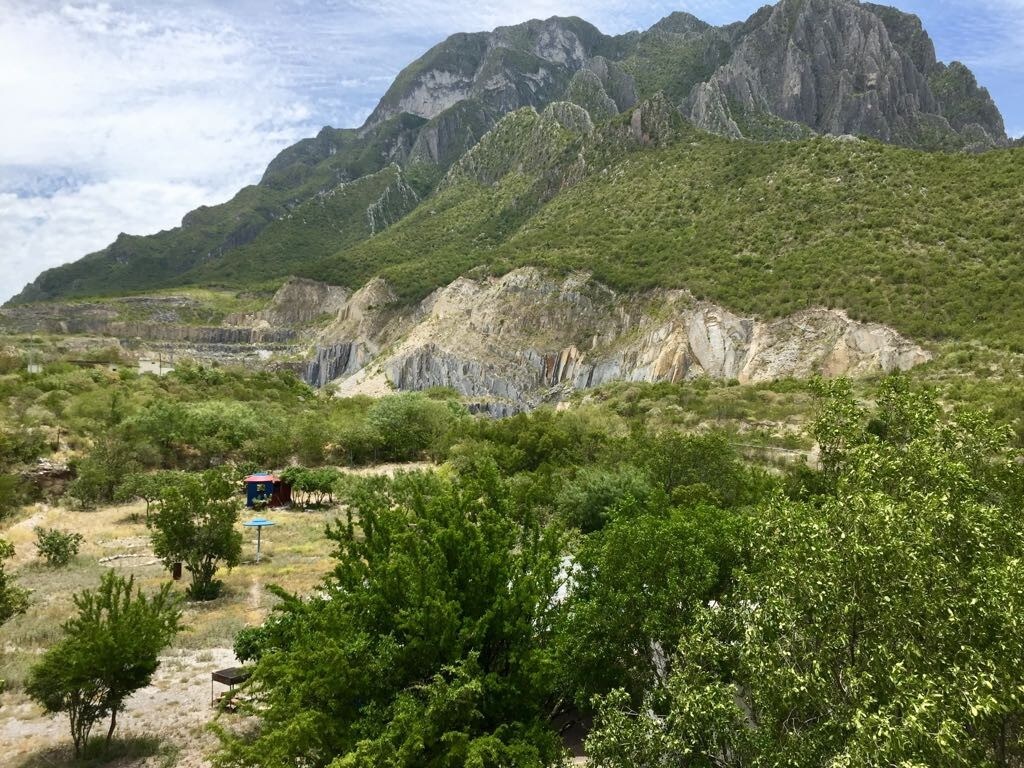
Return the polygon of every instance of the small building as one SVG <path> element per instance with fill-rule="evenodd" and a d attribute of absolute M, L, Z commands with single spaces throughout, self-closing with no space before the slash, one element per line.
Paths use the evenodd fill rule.
<path fill-rule="evenodd" d="M 247 476 L 244 480 L 246 488 L 246 506 L 252 508 L 259 502 L 265 502 L 267 506 L 272 508 L 287 506 L 291 501 L 291 486 L 273 474 L 267 473 L 260 473 Z"/>

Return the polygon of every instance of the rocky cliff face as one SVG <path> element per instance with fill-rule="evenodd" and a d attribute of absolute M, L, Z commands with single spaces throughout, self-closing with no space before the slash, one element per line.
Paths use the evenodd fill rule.
<path fill-rule="evenodd" d="M 888 327 L 854 322 L 842 312 L 818 309 L 771 321 L 741 316 L 682 291 L 657 290 L 641 294 L 618 294 L 582 274 L 556 279 L 533 268 L 522 268 L 495 279 L 460 278 L 414 306 L 401 303 L 385 282 L 375 278 L 355 293 L 309 280 L 290 279 L 263 310 L 226 316 L 219 326 L 181 323 L 192 299 L 172 296 L 112 300 L 107 303 L 22 307 L 0 311 L 0 329 L 13 333 L 55 333 L 78 337 L 77 348 L 108 347 L 113 339 L 126 354 L 163 354 L 209 362 L 296 368 L 313 387 L 332 387 L 339 393 L 381 395 L 391 391 L 449 387 L 464 395 L 477 409 L 504 415 L 612 381 L 677 382 L 703 377 L 751 382 L 816 375 L 856 377 L 908 369 L 930 358 L 927 352 Z M 126 301 L 139 320 L 125 321 Z"/>
<path fill-rule="evenodd" d="M 552 18 L 545 21 L 535 20 L 511 27 L 500 27 L 491 32 L 455 35 L 436 46 L 400 73 L 364 126 L 363 131 L 372 129 L 394 115 L 408 113 L 432 119 L 462 101 L 474 100 L 497 116 L 525 106 L 542 107 L 562 93 L 571 77 L 602 45 L 606 38 L 593 26 L 579 19 Z"/>
<path fill-rule="evenodd" d="M 770 9 L 763 9 L 738 30 L 733 55 L 708 81 L 696 86 L 682 108 L 695 124 L 707 130 L 736 137 L 770 138 L 787 136 L 786 123 L 806 126 L 819 133 L 865 135 L 888 142 L 927 147 L 978 145 L 983 148 L 1007 143 L 1002 122 L 988 95 L 956 73 L 949 77 L 936 61 L 934 47 L 917 18 L 889 8 L 844 0 L 784 0 Z M 945 88 L 941 100 L 932 89 L 933 82 L 958 81 Z"/>
<path fill-rule="evenodd" d="M 739 316 L 680 291 L 656 291 L 641 295 L 621 296 L 581 275 L 556 281 L 526 267 L 494 280 L 461 279 L 438 291 L 412 311 L 391 302 L 379 280 L 368 292 L 378 297 L 371 303 L 365 294 L 340 311 L 338 321 L 321 332 L 306 379 L 320 386 L 330 379 L 341 394 L 381 394 L 388 391 L 449 387 L 502 413 L 532 406 L 571 390 L 590 388 L 615 380 L 676 382 L 702 377 L 754 382 L 819 374 L 861 376 L 908 369 L 929 359 L 927 352 L 887 327 L 854 322 L 842 312 L 819 309 L 768 322 Z"/>

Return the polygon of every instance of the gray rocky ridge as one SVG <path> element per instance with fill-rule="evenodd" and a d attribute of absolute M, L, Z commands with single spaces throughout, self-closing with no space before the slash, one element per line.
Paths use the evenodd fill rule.
<path fill-rule="evenodd" d="M 339 394 L 382 394 L 389 391 L 449 387 L 500 412 L 531 407 L 574 390 L 592 388 L 611 381 L 677 382 L 704 377 L 752 382 L 813 376 L 863 376 L 908 369 L 929 359 L 927 351 L 884 326 L 854 322 L 841 311 L 818 309 L 771 321 L 742 317 L 712 303 L 699 301 L 687 292 L 661 290 L 635 295 L 620 295 L 580 274 L 556 280 L 532 268 L 521 268 L 499 278 L 477 280 L 462 278 L 439 290 L 412 310 L 389 300 L 380 280 L 368 287 L 375 300 L 354 293 L 352 306 L 341 309 L 337 321 L 322 330 L 314 343 L 314 357 L 306 372 L 307 380 L 322 386 L 330 378 Z"/>
<path fill-rule="evenodd" d="M 702 129 L 739 138 L 787 138 L 808 132 L 863 135 L 894 143 L 930 148 L 957 147 L 984 148 L 1008 144 L 1002 120 L 989 95 L 962 64 L 943 65 L 936 61 L 934 46 L 917 17 L 886 6 L 847 0 L 781 0 L 777 5 L 764 7 L 745 22 L 715 28 L 687 14 L 673 13 L 645 32 L 610 38 L 579 19 L 555 18 L 449 38 L 402 71 L 362 129 L 370 130 L 402 112 L 433 120 L 459 104 L 472 102 L 480 107 L 491 125 L 503 114 L 528 105 L 539 109 L 557 99 L 577 102 L 597 122 L 632 107 L 641 95 L 633 75 L 648 67 L 665 67 L 664 57 L 694 58 L 702 62 L 695 72 L 681 70 L 663 81 L 668 91 L 692 78 L 696 83 L 678 106 L 684 115 Z M 702 66 L 711 66 L 708 77 L 699 76 Z"/>
<path fill-rule="evenodd" d="M 292 279 L 279 289 L 268 308 L 252 314 L 228 315 L 220 326 L 185 325 L 177 315 L 187 310 L 190 299 L 175 296 L 117 299 L 104 303 L 28 306 L 0 310 L 0 328 L 7 332 L 68 334 L 68 343 L 80 352 L 115 345 L 126 355 L 162 354 L 202 361 L 296 370 L 314 387 L 329 387 L 341 395 L 382 395 L 393 391 L 451 387 L 478 408 L 501 416 L 613 381 L 678 382 L 705 377 L 751 383 L 819 375 L 860 377 L 908 369 L 930 359 L 929 352 L 886 326 L 856 322 L 839 310 L 813 309 L 775 320 L 744 317 L 680 290 L 657 290 L 635 294 L 618 294 L 581 273 L 557 278 L 527 266 L 494 278 L 460 278 L 413 306 L 402 303 L 382 279 L 374 279 L 355 292 L 307 280 Z M 117 320 L 127 301 L 166 322 Z"/>
<path fill-rule="evenodd" d="M 700 128 L 736 137 L 748 135 L 758 138 L 786 135 L 785 122 L 807 127 L 818 133 L 863 135 L 898 144 L 926 145 L 940 137 L 961 134 L 965 142 L 992 146 L 1007 143 L 999 111 L 984 107 L 967 117 L 957 107 L 965 101 L 976 99 L 991 106 L 991 99 L 965 78 L 958 63 L 952 77 L 964 80 L 961 91 L 944 104 L 936 95 L 932 84 L 941 83 L 948 70 L 936 61 L 934 47 L 917 18 L 886 7 L 859 3 L 854 0 L 783 0 L 776 7 L 763 9 L 745 24 L 731 58 L 705 82 L 697 85 L 683 106 L 684 113 Z"/>

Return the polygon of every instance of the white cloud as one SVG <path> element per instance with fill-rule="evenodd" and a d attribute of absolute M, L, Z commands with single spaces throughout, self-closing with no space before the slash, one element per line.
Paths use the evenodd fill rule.
<path fill-rule="evenodd" d="M 7 298 L 44 268 L 70 261 L 108 244 L 121 231 L 144 234 L 177 224 L 184 213 L 198 205 L 220 202 L 259 177 L 270 158 L 285 146 L 317 129 L 311 104 L 284 81 L 258 45 L 221 13 L 201 8 L 180 12 L 159 7 L 122 10 L 107 4 L 17 7 L 0 18 L 0 90 L 3 94 L 5 115 L 0 127 L 0 256 L 7 278 L 0 300 Z"/>
<path fill-rule="evenodd" d="M 228 187 L 217 189 L 185 183 L 149 182 L 129 178 L 83 185 L 75 190 L 61 190 L 50 196 L 20 196 L 9 193 L 0 193 L 0 242 L 4 243 L 3 262 L 6 275 L 33 277 L 44 267 L 72 260 L 105 247 L 121 231 L 146 233 L 176 226 L 183 211 L 187 211 L 209 201 L 210 197 L 221 200 L 236 191 Z"/>

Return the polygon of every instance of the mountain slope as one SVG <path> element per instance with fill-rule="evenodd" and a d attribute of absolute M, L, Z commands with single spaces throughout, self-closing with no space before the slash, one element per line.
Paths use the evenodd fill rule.
<path fill-rule="evenodd" d="M 963 64 L 937 64 L 932 44 L 917 18 L 892 9 L 845 0 L 784 0 L 741 23 L 715 28 L 685 13 L 672 14 L 645 31 L 610 38 L 579 18 L 556 18 L 450 37 L 403 70 L 360 129 L 328 129 L 279 153 L 258 184 L 244 189 L 229 202 L 189 213 L 178 228 L 147 237 L 121 235 L 109 248 L 42 274 L 11 303 L 154 290 L 186 284 L 266 288 L 293 274 L 338 280 L 342 264 L 359 268 L 343 276 L 347 285 L 412 258 L 404 272 L 416 273 L 415 259 L 429 248 L 384 253 L 374 242 L 386 228 L 411 216 L 410 226 L 429 232 L 428 211 L 451 204 L 450 181 L 434 194 L 449 168 L 472 155 L 472 148 L 507 114 L 523 107 L 539 110 L 569 101 L 587 111 L 574 125 L 616 123 L 642 98 L 668 105 L 671 123 L 684 117 L 700 128 L 736 139 L 800 139 L 815 133 L 861 134 L 887 142 L 928 149 L 989 148 L 1008 144 L 996 105 Z M 492 227 L 476 235 L 495 245 L 559 190 L 541 175 L 463 201 Z M 735 144 L 738 162 L 752 149 Z M 533 148 L 524 145 L 522 155 L 528 163 Z M 477 263 L 466 252 L 457 263 Z"/>
<path fill-rule="evenodd" d="M 529 110 L 511 114 L 451 171 L 439 193 L 385 233 L 317 263 L 304 272 L 355 289 L 372 275 L 382 274 L 398 294 L 412 301 L 474 269 L 498 273 L 526 264 L 565 273 L 583 269 L 614 289 L 630 292 L 658 287 L 683 288 L 740 312 L 774 318 L 819 305 L 846 309 L 857 319 L 886 323 L 920 339 L 971 338 L 1013 346 L 1024 327 L 1024 308 L 1014 297 L 1024 290 L 1024 216 L 1024 164 L 1020 150 L 1002 150 L 976 155 L 920 152 L 867 141 L 819 138 L 783 143 L 734 142 L 696 131 L 650 101 L 635 112 L 641 119 L 620 119 L 590 137 L 565 130 L 550 107 L 543 116 Z M 551 165 L 531 168 L 520 156 L 528 146 L 551 159 Z"/>

